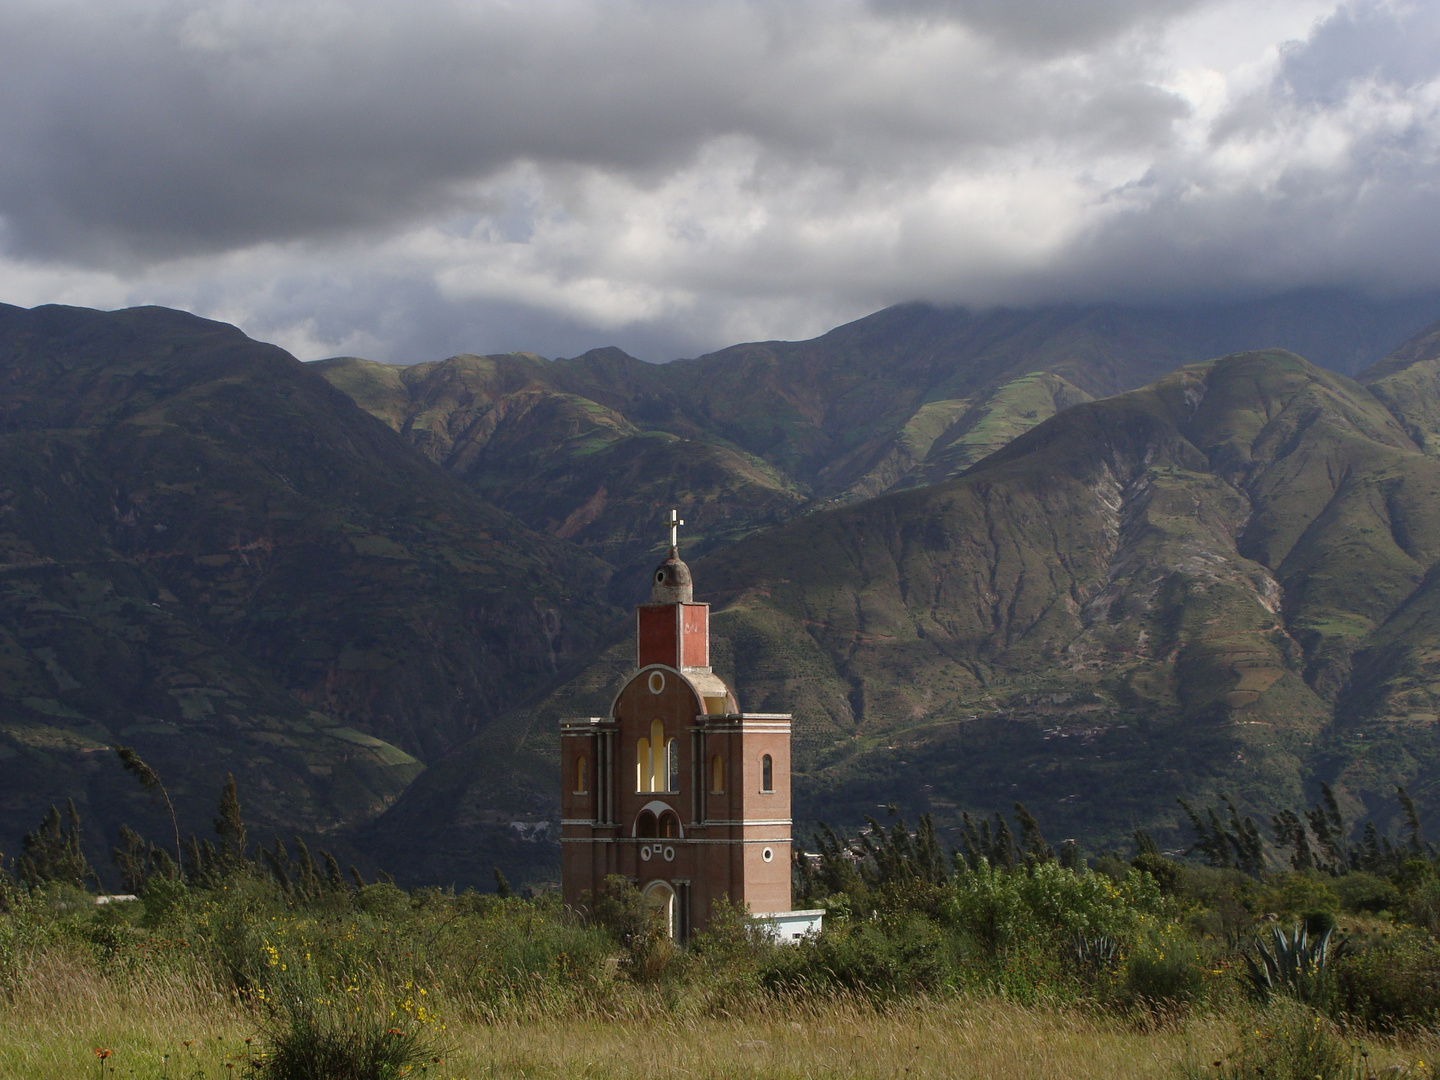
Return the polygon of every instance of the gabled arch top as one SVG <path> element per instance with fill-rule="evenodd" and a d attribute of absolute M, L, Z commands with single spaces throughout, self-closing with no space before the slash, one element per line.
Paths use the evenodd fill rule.
<path fill-rule="evenodd" d="M 621 699 L 638 683 L 646 694 L 656 694 L 650 676 L 654 673 L 660 673 L 664 679 L 659 692 L 663 693 L 672 683 L 686 686 L 695 699 L 694 715 L 733 715 L 739 712 L 738 704 L 733 693 L 721 678 L 708 670 L 687 669 L 683 670 L 668 665 L 651 664 L 637 670 L 614 697 L 608 714 L 618 721 Z M 640 700 L 646 700 L 642 693 Z"/>

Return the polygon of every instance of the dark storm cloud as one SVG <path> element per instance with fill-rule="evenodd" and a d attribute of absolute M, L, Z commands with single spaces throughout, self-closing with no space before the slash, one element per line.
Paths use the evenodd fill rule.
<path fill-rule="evenodd" d="M 0 288 L 21 302 L 168 302 L 232 320 L 310 356 L 352 350 L 394 360 L 526 347 L 551 355 L 611 342 L 656 360 L 752 337 L 804 335 L 886 303 L 915 298 L 967 303 L 1235 294 L 1319 284 L 1417 292 L 1440 284 L 1440 8 L 1433 4 L 1356 4 L 1328 10 L 1313 0 L 903 0 L 462 2 L 458 3 L 115 1 L 0 5 Z"/>
<path fill-rule="evenodd" d="M 138 18 L 134 4 L 99 5 L 87 9 L 10 8 L 0 26 L 0 135 L 7 149 L 0 166 L 0 211 L 9 221 L 15 243 L 28 253 L 81 255 L 133 248 L 164 253 L 201 250 L 387 224 L 433 213 L 455 204 L 448 186 L 524 157 L 636 168 L 654 167 L 704 137 L 717 101 L 707 80 L 724 55 L 697 56 L 685 79 L 645 35 L 611 37 L 593 11 L 545 26 L 513 9 L 476 20 L 453 8 L 409 9 L 401 5 L 315 6 L 256 3 L 248 8 L 169 4 Z"/>
<path fill-rule="evenodd" d="M 1139 83 L 1135 70 L 1030 72 L 982 45 L 956 42 L 952 63 L 935 54 L 909 68 L 889 28 L 844 5 L 811 3 L 782 7 L 645 3 L 459 6 L 115 4 L 88 6 L 13 5 L 0 14 L 0 202 L 13 252 L 103 260 L 127 253 L 170 255 L 394 225 L 452 211 L 489 209 L 464 198 L 463 184 L 522 159 L 655 177 L 689 160 L 706 141 L 726 134 L 750 137 L 781 163 L 817 163 L 859 173 L 950 161 L 1044 134 L 1077 142 L 1155 139 L 1181 107 L 1172 97 Z M 1036 34 L 1067 24 L 1049 5 L 1033 5 Z M 1121 24 L 1135 5 L 1119 5 L 1093 26 Z M 1001 8 L 979 4 L 975 17 L 999 26 Z"/>
<path fill-rule="evenodd" d="M 1082 4 L 1072 0 L 872 0 L 873 9 L 882 14 L 952 20 L 993 36 L 1006 45 L 1028 53 L 1051 53 L 1083 48 L 1136 26 L 1159 25 L 1176 16 L 1203 5 L 1203 0 L 1088 0 Z"/>

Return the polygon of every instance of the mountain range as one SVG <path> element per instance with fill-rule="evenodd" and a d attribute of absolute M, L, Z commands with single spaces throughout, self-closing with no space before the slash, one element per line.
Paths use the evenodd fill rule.
<path fill-rule="evenodd" d="M 158 836 L 167 824 L 106 748 L 131 744 L 161 773 L 182 816 L 202 832 L 227 771 L 247 791 L 257 827 L 322 834 L 375 817 L 435 757 L 473 737 L 490 714 L 548 681 L 586 651 L 618 614 L 598 599 L 610 570 L 563 541 L 530 530 L 443 476 L 401 439 L 292 357 L 224 325 L 158 308 L 107 313 L 51 307 L 27 311 L 5 306 L 0 315 L 0 698 L 0 804 L 7 852 L 46 804 L 72 796 L 92 822 L 128 821 Z"/>
<path fill-rule="evenodd" d="M 1177 844 L 1176 794 L 1204 801 L 1225 790 L 1255 812 L 1299 803 L 1329 779 L 1353 812 L 1386 815 L 1396 779 L 1427 795 L 1440 690 L 1435 619 L 1440 491 L 1440 327 L 1414 332 L 1440 311 L 1436 297 L 1382 305 L 1348 294 L 1299 294 L 1266 302 L 1176 310 L 1111 307 L 978 312 L 910 305 L 888 309 L 809 342 L 740 345 L 699 359 L 652 366 L 607 348 L 565 361 L 517 353 L 392 367 L 349 357 L 306 365 L 227 326 L 164 310 L 0 309 L 0 778 L 1 850 L 67 794 L 96 822 L 126 821 L 163 836 L 159 816 L 105 748 L 131 742 L 162 771 L 184 818 L 201 830 L 225 772 L 234 772 L 261 832 L 303 832 L 412 880 L 483 884 L 493 863 L 538 881 L 553 873 L 555 719 L 602 709 L 628 666 L 629 612 L 659 551 L 661 511 L 681 508 L 699 597 L 715 603 L 715 662 L 749 708 L 796 713 L 797 819 L 849 824 L 882 803 L 933 813 L 941 827 L 1024 800 L 1052 828 L 1102 846 L 1142 826 Z"/>

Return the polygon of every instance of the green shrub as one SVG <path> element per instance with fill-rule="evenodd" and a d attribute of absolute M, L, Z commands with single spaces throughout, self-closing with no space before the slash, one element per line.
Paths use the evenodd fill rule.
<path fill-rule="evenodd" d="M 1405 920 L 1434 934 L 1440 934 L 1440 882 L 1433 878 L 1419 880 L 1402 902 L 1398 898 L 1398 889 L 1396 904 L 1390 910 L 1400 910 Z"/>
<path fill-rule="evenodd" d="M 286 1006 L 267 1028 L 264 1053 L 256 1063 L 256 1071 L 263 1080 L 397 1080 L 417 1067 L 442 1061 L 441 1051 L 422 1026 L 394 1026 L 394 1022 L 363 1009 L 358 1013 L 326 999 L 297 1002 Z"/>
<path fill-rule="evenodd" d="M 393 919 L 403 918 L 411 909 L 411 898 L 396 886 L 387 882 L 379 882 L 367 885 L 357 893 L 354 899 L 354 906 L 359 910 L 378 918 Z"/>
<path fill-rule="evenodd" d="M 141 892 L 142 910 L 142 925 L 150 929 L 160 927 L 175 916 L 191 899 L 190 891 L 182 878 L 154 874 L 147 879 Z"/>
<path fill-rule="evenodd" d="M 839 923 L 817 936 L 772 951 L 760 973 L 761 986 L 774 993 L 808 993 L 844 990 L 878 1002 L 953 986 L 964 957 L 955 938 L 945 935 L 934 922 L 917 914 L 890 919 Z"/>
<path fill-rule="evenodd" d="M 1186 1008 L 1201 997 L 1205 988 L 1205 976 L 1196 942 L 1175 926 L 1165 926 L 1144 935 L 1132 947 L 1124 962 L 1119 989 L 1120 1003 L 1128 1007 L 1140 1007 L 1155 1013 L 1172 1013 Z"/>
<path fill-rule="evenodd" d="M 1177 898 L 1193 910 L 1192 920 L 1201 931 L 1218 938 L 1234 940 L 1253 926 L 1256 912 L 1263 908 L 1262 885 L 1254 878 L 1237 870 L 1188 865 L 1183 867 L 1176 891 Z"/>
<path fill-rule="evenodd" d="M 603 890 L 597 896 L 586 896 L 586 905 L 595 923 L 609 933 L 614 942 L 624 950 L 629 974 L 645 979 L 657 978 L 665 972 L 674 959 L 673 942 L 666 932 L 660 913 L 647 905 L 639 889 L 628 879 L 621 875 L 611 875 L 605 878 Z"/>
<path fill-rule="evenodd" d="M 1044 939 L 1058 944 L 1073 941 L 1077 935 L 1124 935 L 1139 915 L 1157 912 L 1163 906 L 1158 886 L 1151 876 L 1132 869 L 1118 884 L 1104 874 L 1070 870 L 1052 862 L 1039 864 L 1029 871 L 993 868 L 982 861 L 979 867 L 955 878 L 948 897 L 940 904 L 940 915 L 948 924 L 972 936 L 990 951 L 1002 952 L 1029 940 Z"/>
<path fill-rule="evenodd" d="M 1182 877 L 1182 867 L 1174 861 L 1154 852 L 1141 852 L 1132 861 L 1130 865 L 1136 870 L 1149 874 L 1156 882 L 1161 894 L 1172 895 L 1178 891 Z"/>
<path fill-rule="evenodd" d="M 1381 911 L 1395 911 L 1399 908 L 1401 897 L 1398 889 L 1390 882 L 1373 874 L 1358 871 L 1346 874 L 1333 880 L 1331 885 L 1344 911 L 1355 913 L 1377 913 Z"/>
<path fill-rule="evenodd" d="M 1322 878 L 1313 872 L 1288 874 L 1279 879 L 1274 888 L 1267 896 L 1269 909 L 1278 913 L 1293 916 L 1316 912 L 1334 912 L 1340 909 L 1340 900 L 1331 886 L 1334 878 Z"/>
<path fill-rule="evenodd" d="M 971 973 L 968 984 L 999 994 L 1010 1000 L 1028 1004 L 1074 993 L 1073 976 L 1067 969 L 1062 951 L 1049 942 L 1034 940 L 1020 943 L 995 954 L 980 953 L 969 965 Z"/>
<path fill-rule="evenodd" d="M 32 894 L 16 888 L 9 912 L 0 918 L 0 1000 L 11 993 L 18 984 L 22 983 L 35 956 L 63 942 L 65 935 L 64 928 L 51 909 Z"/>
<path fill-rule="evenodd" d="M 113 903 L 97 907 L 81 925 L 80 931 L 86 940 L 95 948 L 102 959 L 111 960 L 142 940 L 144 936 L 136 924 L 141 912 L 129 910 L 135 906 L 131 903 Z"/>
<path fill-rule="evenodd" d="M 1367 1072 L 1359 1055 L 1344 1039 L 1333 1023 L 1308 1008 L 1288 1001 L 1279 1000 L 1260 1014 L 1253 1023 L 1242 1024 L 1240 1047 L 1220 1061 L 1192 1063 L 1186 1073 L 1191 1080 L 1366 1080 Z"/>
<path fill-rule="evenodd" d="M 1428 933 L 1414 929 L 1397 931 L 1373 940 L 1367 947 L 1356 950 L 1336 963 L 1334 970 L 1335 988 L 1332 1009 L 1339 1015 L 1359 1021 L 1372 1030 L 1391 1032 L 1431 1029 L 1440 1024 L 1440 946 Z"/>
<path fill-rule="evenodd" d="M 750 916 L 746 905 L 732 903 L 723 898 L 713 905 L 706 929 L 695 936 L 691 947 L 695 955 L 709 966 L 720 968 L 739 966 L 751 967 L 766 958 L 776 946 L 770 934 L 760 921 Z"/>
<path fill-rule="evenodd" d="M 486 914 L 446 922 L 446 931 L 433 947 L 423 950 L 427 971 L 433 972 L 448 985 L 494 1013 L 550 1013 L 570 1007 L 591 1005 L 606 995 L 616 980 L 615 947 L 606 930 L 572 919 L 553 898 L 528 901 L 513 898 L 494 905 Z M 424 947 L 417 941 L 409 951 Z"/>

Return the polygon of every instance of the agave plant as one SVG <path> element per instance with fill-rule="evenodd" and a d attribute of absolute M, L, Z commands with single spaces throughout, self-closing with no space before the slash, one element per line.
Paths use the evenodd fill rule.
<path fill-rule="evenodd" d="M 1257 935 L 1255 943 L 1259 959 L 1244 953 L 1250 984 L 1262 1001 L 1268 1001 L 1275 993 L 1284 993 L 1302 1002 L 1312 1002 L 1322 987 L 1330 962 L 1342 956 L 1348 947 L 1348 942 L 1343 940 L 1332 945 L 1333 926 L 1317 936 L 1311 936 L 1302 924 L 1297 924 L 1290 934 L 1278 927 L 1271 928 L 1272 940 L 1268 945 Z"/>
<path fill-rule="evenodd" d="M 1115 938 L 1105 935 L 1089 936 L 1081 934 L 1076 937 L 1074 944 L 1074 951 L 1078 967 L 1083 971 L 1089 972 L 1112 971 L 1117 969 L 1122 959 L 1120 944 Z"/>

